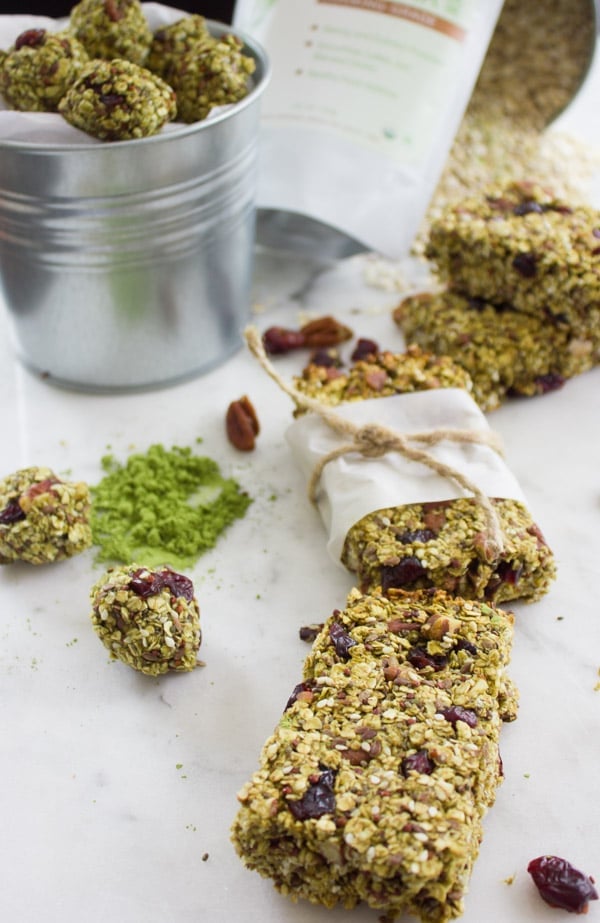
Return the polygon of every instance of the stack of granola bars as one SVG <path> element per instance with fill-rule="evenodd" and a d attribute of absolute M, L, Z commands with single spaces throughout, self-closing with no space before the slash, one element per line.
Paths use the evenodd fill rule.
<path fill-rule="evenodd" d="M 589 369 L 600 361 L 600 215 L 593 207 L 569 205 L 533 183 L 517 183 L 450 207 L 431 225 L 425 251 L 444 287 L 441 292 L 420 294 L 404 299 L 393 314 L 406 339 L 434 352 L 452 356 L 472 377 L 474 398 L 485 411 L 496 409 L 509 395 L 536 395 L 558 388 L 569 378 Z"/>

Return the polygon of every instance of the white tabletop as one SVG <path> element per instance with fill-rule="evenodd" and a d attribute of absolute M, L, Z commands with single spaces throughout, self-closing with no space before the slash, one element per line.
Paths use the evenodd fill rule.
<path fill-rule="evenodd" d="M 279 897 L 269 882 L 244 868 L 228 839 L 238 791 L 256 767 L 261 746 L 278 721 L 309 648 L 297 637 L 300 626 L 324 620 L 353 586 L 352 576 L 326 555 L 324 531 L 283 435 L 291 416 L 291 403 L 244 349 L 211 373 L 179 386 L 138 394 L 94 395 L 56 388 L 27 371 L 14 356 L 5 315 L 0 311 L 0 476 L 29 465 L 46 465 L 69 477 L 95 483 L 102 477 L 100 458 L 109 450 L 120 460 L 153 444 L 188 445 L 218 461 L 254 497 L 250 509 L 190 571 L 201 605 L 203 668 L 154 680 L 108 658 L 89 621 L 89 589 L 104 569 L 90 552 L 46 568 L 14 565 L 0 569 L 1 839 L 0 919 L 17 923 L 230 923 L 234 920 L 267 923 L 375 923 L 379 915 L 366 909 L 331 911 Z M 544 853 L 558 854 L 600 880 L 600 800 L 597 787 L 600 750 L 600 620 L 597 583 L 600 577 L 600 371 L 598 367 L 543 398 L 512 400 L 487 418 L 505 442 L 507 460 L 556 556 L 559 573 L 546 598 L 532 605 L 515 604 L 516 626 L 511 672 L 522 693 L 519 720 L 503 729 L 501 741 L 505 778 L 485 823 L 485 833 L 467 901 L 464 923 L 549 923 L 565 917 L 541 901 L 526 870 L 528 860 Z M 295 325 L 308 316 L 331 314 L 384 347 L 401 350 L 404 342 L 390 317 L 401 291 L 367 283 L 372 270 L 385 270 L 392 282 L 397 268 L 362 255 L 320 271 L 309 261 L 258 253 L 254 295 L 257 326 Z M 223 417 L 230 401 L 247 393 L 258 413 L 262 429 L 253 454 L 238 453 L 226 440 Z M 564 124 L 597 132 L 598 73 Z M 292 355 L 278 359 L 278 369 L 288 376 L 299 371 L 305 356 Z M 590 905 L 590 920 L 600 917 L 600 902 Z"/>
<path fill-rule="evenodd" d="M 3 886 L 0 890 L 0 919 L 52 923 L 151 923 L 246 920 L 264 923 L 329 923 L 344 920 L 375 923 L 378 915 L 366 909 L 330 911 L 281 898 L 269 883 L 243 867 L 228 839 L 237 792 L 256 767 L 260 748 L 278 720 L 308 650 L 297 634 L 301 625 L 321 621 L 344 602 L 353 578 L 326 555 L 324 532 L 283 436 L 291 417 L 291 403 L 244 349 L 211 373 L 179 386 L 142 394 L 100 396 L 59 389 L 32 375 L 14 358 L 3 316 L 0 343 L 1 471 L 40 464 L 94 484 L 102 477 L 100 458 L 110 449 L 119 460 L 156 442 L 194 446 L 239 480 L 254 498 L 249 511 L 191 571 L 202 612 L 204 668 L 152 680 L 109 658 L 89 622 L 89 588 L 102 572 L 91 550 L 64 563 L 43 567 L 9 565 L 0 571 L 2 733 L 0 739 Z M 511 673 L 521 689 L 520 719 L 502 731 L 505 778 L 485 825 L 485 835 L 468 898 L 465 923 L 556 920 L 559 914 L 541 902 L 525 869 L 529 860 L 542 853 L 560 854 L 587 873 L 600 876 L 600 802 L 597 784 L 600 720 L 600 627 L 596 584 L 600 571 L 600 496 L 599 367 L 543 397 L 511 401 L 488 418 L 505 443 L 508 462 L 558 560 L 558 578 L 542 602 L 515 605 L 516 631 Z M 372 256 L 357 256 L 315 275 L 315 267 L 258 254 L 255 323 L 296 326 L 301 318 L 332 312 L 356 332 L 395 350 L 404 345 L 390 314 L 400 292 L 371 286 L 364 279 L 378 264 Z M 262 426 L 255 451 L 244 456 L 229 445 L 223 428 L 226 406 L 245 392 L 252 399 Z M 298 371 L 305 357 L 289 355 L 277 367 L 288 376 Z"/>

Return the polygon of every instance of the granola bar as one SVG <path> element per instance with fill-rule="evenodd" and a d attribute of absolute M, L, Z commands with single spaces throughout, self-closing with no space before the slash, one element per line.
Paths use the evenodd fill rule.
<path fill-rule="evenodd" d="M 239 793 L 240 806 L 232 828 L 233 844 L 246 866 L 269 878 L 283 895 L 331 907 L 340 904 L 350 909 L 362 901 L 392 918 L 406 911 L 429 923 L 440 923 L 460 916 L 482 833 L 482 818 L 493 801 L 502 774 L 498 746 L 501 719 L 499 702 L 505 694 L 504 669 L 510 654 L 513 616 L 498 609 L 449 597 L 440 590 L 397 595 L 395 599 L 352 592 L 345 611 L 336 611 L 326 623 L 306 661 L 303 681 L 295 688 L 277 729 L 264 745 L 258 770 Z"/>
<path fill-rule="evenodd" d="M 484 411 L 494 410 L 510 395 L 532 396 L 545 393 L 562 385 L 566 379 L 589 369 L 600 361 L 600 309 L 597 326 L 589 322 L 576 335 L 568 324 L 515 310 L 507 305 L 494 305 L 478 297 L 469 297 L 450 291 L 438 293 L 423 293 L 407 297 L 395 309 L 393 316 L 408 341 L 439 354 L 450 356 L 469 373 L 473 383 L 473 397 Z"/>
<path fill-rule="evenodd" d="M 558 319 L 571 325 L 577 334 L 581 325 L 588 330 L 590 308 L 598 309 L 600 302 L 600 213 L 591 207 L 570 205 L 532 183 L 514 183 L 505 188 L 490 191 L 485 195 L 466 199 L 444 211 L 431 225 L 424 253 L 433 263 L 440 279 L 457 291 L 498 304 L 509 304 L 517 310 L 534 314 L 545 319 Z M 596 336 L 600 324 L 596 313 Z"/>
<path fill-rule="evenodd" d="M 180 672 L 190 671 L 198 665 L 197 654 L 201 641 L 200 617 L 199 607 L 191 580 L 167 567 L 151 569 L 134 564 L 110 569 L 91 589 L 92 610 L 91 618 L 94 629 L 112 657 L 145 674 L 155 676 L 175 671 Z"/>
<path fill-rule="evenodd" d="M 90 521 L 90 492 L 87 483 L 65 481 L 58 477 L 49 467 L 29 467 L 15 472 L 0 481 L 0 564 L 9 564 L 19 560 L 36 565 L 51 563 L 70 557 L 81 552 L 91 545 L 92 539 Z"/>
<path fill-rule="evenodd" d="M 469 375 L 461 365 L 448 356 L 436 355 L 422 350 L 417 344 L 412 344 L 405 353 L 394 353 L 390 351 L 377 352 L 357 361 L 347 370 L 334 366 L 325 366 L 311 361 L 304 369 L 302 375 L 294 378 L 294 384 L 297 390 L 326 404 L 333 405 L 348 401 L 352 401 L 444 387 L 458 387 L 470 392 L 473 387 Z"/>
<path fill-rule="evenodd" d="M 365 592 L 381 589 L 386 592 L 393 588 L 416 589 L 435 586 L 461 597 L 502 603 L 516 599 L 537 600 L 547 592 L 556 572 L 554 557 L 541 532 L 523 503 L 509 499 L 492 499 L 502 528 L 504 547 L 498 560 L 490 561 L 486 554 L 484 512 L 476 499 L 462 498 L 401 506 L 375 511 L 356 523 L 347 533 L 341 560 L 349 570 L 357 574 L 359 587 Z"/>
<path fill-rule="evenodd" d="M 51 33 L 44 29 L 30 29 L 21 33 L 0 62 L 0 92 L 9 108 L 22 111 L 55 111 L 61 98 L 76 78 L 88 57 L 86 50 L 78 40 L 66 32 Z"/>
<path fill-rule="evenodd" d="M 153 37 L 141 4 L 139 0 L 81 0 L 71 9 L 69 23 L 70 31 L 85 47 L 90 57 L 110 60 L 114 58 L 123 58 L 143 66 L 147 57 Z"/>
<path fill-rule="evenodd" d="M 83 68 L 79 77 L 62 98 L 58 108 L 61 115 L 73 126 L 103 141 L 125 140 L 146 137 L 154 134 L 176 115 L 176 104 L 174 90 L 159 77 L 148 70 L 124 59 L 115 59 L 111 61 L 93 60 Z"/>

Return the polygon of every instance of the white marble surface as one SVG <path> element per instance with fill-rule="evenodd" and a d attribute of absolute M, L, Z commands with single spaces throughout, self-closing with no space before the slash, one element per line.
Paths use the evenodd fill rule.
<path fill-rule="evenodd" d="M 209 375 L 167 390 L 131 395 L 98 396 L 57 389 L 29 373 L 14 359 L 2 313 L 0 332 L 0 469 L 3 474 L 26 465 L 43 464 L 95 484 L 101 476 L 100 458 L 109 448 L 120 459 L 155 442 L 200 446 L 245 486 L 255 499 L 249 511 L 191 571 L 202 610 L 204 667 L 188 674 L 151 679 L 109 660 L 88 619 L 88 590 L 101 571 L 91 552 L 50 567 L 9 566 L 0 571 L 0 701 L 2 705 L 0 815 L 2 822 L 0 919 L 17 923 L 181 923 L 251 921 L 266 923 L 375 923 L 378 914 L 365 909 L 331 911 L 282 899 L 268 882 L 243 867 L 228 840 L 238 790 L 256 766 L 260 747 L 278 720 L 308 649 L 297 637 L 300 625 L 321 620 L 343 603 L 353 578 L 326 556 L 323 530 L 284 440 L 291 404 L 244 349 Z M 545 600 L 533 605 L 514 605 L 517 618 L 512 673 L 521 690 L 520 719 L 503 730 L 502 748 L 506 778 L 490 813 L 463 920 L 467 923 L 559 920 L 564 915 L 541 902 L 526 872 L 527 861 L 542 853 L 557 853 L 600 879 L 600 803 L 597 780 L 600 746 L 600 625 L 597 584 L 600 573 L 600 367 L 541 398 L 514 401 L 488 417 L 505 442 L 508 461 L 558 559 L 559 576 Z M 403 345 L 389 314 L 399 295 L 364 283 L 372 258 L 359 256 L 317 274 L 309 263 L 291 263 L 263 254 L 257 259 L 257 325 L 296 324 L 306 314 L 333 313 L 360 334 L 394 349 Z M 263 425 L 254 454 L 241 455 L 227 443 L 223 423 L 226 405 L 244 392 L 251 397 Z M 281 358 L 279 369 L 290 375 L 300 367 L 299 355 Z M 590 907 L 590 921 L 600 915 L 600 902 Z"/>

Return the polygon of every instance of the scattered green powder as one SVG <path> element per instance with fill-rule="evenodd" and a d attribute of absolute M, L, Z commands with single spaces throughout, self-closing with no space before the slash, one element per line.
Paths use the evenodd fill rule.
<path fill-rule="evenodd" d="M 143 454 L 132 454 L 123 465 L 110 454 L 101 459 L 106 474 L 96 486 L 91 488 L 92 502 L 91 520 L 93 543 L 100 547 L 96 561 L 128 563 L 137 560 L 143 561 L 145 566 L 167 564 L 176 569 L 191 567 L 200 555 L 214 546 L 221 533 L 235 520 L 242 517 L 252 501 L 233 478 L 223 478 L 216 462 L 209 458 L 194 455 L 190 448 L 174 446 L 170 451 L 158 444 L 152 446 Z"/>

